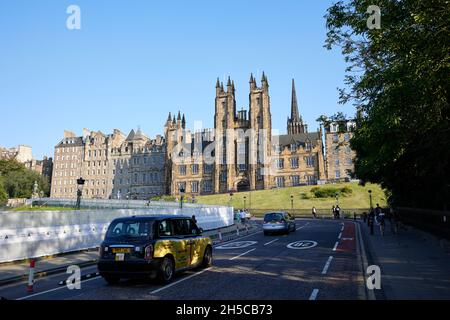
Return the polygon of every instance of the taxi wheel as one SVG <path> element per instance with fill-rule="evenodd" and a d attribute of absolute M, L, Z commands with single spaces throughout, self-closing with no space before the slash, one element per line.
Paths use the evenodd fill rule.
<path fill-rule="evenodd" d="M 165 257 L 161 263 L 159 272 L 158 277 L 159 282 L 166 284 L 168 283 L 172 280 L 174 273 L 174 264 L 171 258 Z"/>
<path fill-rule="evenodd" d="M 202 266 L 206 268 L 206 267 L 210 267 L 212 264 L 212 250 L 210 246 L 208 246 L 205 250 L 205 251 L 203 259 Z"/>

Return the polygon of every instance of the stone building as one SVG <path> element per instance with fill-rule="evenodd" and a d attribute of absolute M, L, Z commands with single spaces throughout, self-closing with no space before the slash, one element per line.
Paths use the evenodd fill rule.
<path fill-rule="evenodd" d="M 44 156 L 43 160 L 37 160 L 33 159 L 24 163 L 25 167 L 26 167 L 31 170 L 37 172 L 48 179 L 51 182 L 53 167 L 53 159 L 48 157 Z"/>
<path fill-rule="evenodd" d="M 0 159 L 15 159 L 19 162 L 23 164 L 28 169 L 36 172 L 46 177 L 51 181 L 53 165 L 53 160 L 50 158 L 44 157 L 43 160 L 37 160 L 33 158 L 32 151 L 32 147 L 24 145 L 19 145 L 19 146 L 12 148 L 7 149 L 7 148 L 0 147 Z"/>
<path fill-rule="evenodd" d="M 259 190 L 306 184 L 316 184 L 318 180 L 326 178 L 324 165 L 321 132 L 309 133 L 299 114 L 294 82 L 292 84 L 291 116 L 288 120 L 287 127 L 288 134 L 272 136 L 272 119 L 270 107 L 269 84 L 266 76 L 263 72 L 260 86 L 257 85 L 255 78 L 251 75 L 249 85 L 249 109 L 237 111 L 234 82 L 229 78 L 225 91 L 224 84 L 217 80 L 216 87 L 214 130 L 205 130 L 192 134 L 186 127 L 185 116 L 179 113 L 176 120 L 170 113 L 165 125 L 165 135 L 167 144 L 166 161 L 166 192 L 177 196 L 181 188 L 191 195 L 222 193 L 233 191 Z"/>
<path fill-rule="evenodd" d="M 105 134 L 99 131 L 94 133 L 84 128 L 82 137 L 77 137 L 72 133 L 66 131 L 64 139 L 55 147 L 55 159 L 51 192 L 51 198 L 76 198 L 77 185 L 76 180 L 81 177 L 86 180 L 83 189 L 83 197 L 90 199 L 147 199 L 152 196 L 164 193 L 163 175 L 164 171 L 164 140 L 159 135 L 154 141 L 145 136 L 139 129 L 136 134 L 133 129 L 127 137 L 119 130 L 115 129 L 112 134 Z M 159 179 L 154 176 L 156 172 Z"/>
<path fill-rule="evenodd" d="M 9 148 L 5 148 L 0 146 L 0 159 L 16 159 L 18 162 L 23 163 L 33 160 L 32 151 L 32 147 L 25 145 L 18 145 L 17 147 Z"/>
<path fill-rule="evenodd" d="M 354 159 L 356 155 L 350 146 L 350 140 L 353 136 L 353 131 L 356 125 L 355 120 L 342 120 L 344 121 L 339 121 L 327 123 L 324 127 L 325 133 L 326 162 L 327 180 L 330 182 L 335 182 L 348 181 L 356 177 L 353 176 L 354 170 Z"/>

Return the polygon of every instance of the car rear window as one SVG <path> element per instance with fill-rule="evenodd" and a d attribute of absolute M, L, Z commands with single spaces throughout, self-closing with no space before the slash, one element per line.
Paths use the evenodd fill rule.
<path fill-rule="evenodd" d="M 153 237 L 153 221 L 142 221 L 130 220 L 128 221 L 119 221 L 115 222 L 113 221 L 109 227 L 105 239 L 149 239 Z"/>
<path fill-rule="evenodd" d="M 281 213 L 269 213 L 265 215 L 264 220 L 264 221 L 268 222 L 269 221 L 279 221 L 283 219 L 283 214 Z"/>

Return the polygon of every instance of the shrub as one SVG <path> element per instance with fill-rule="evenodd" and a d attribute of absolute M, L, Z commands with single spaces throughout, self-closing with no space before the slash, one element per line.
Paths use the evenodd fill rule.
<path fill-rule="evenodd" d="M 349 195 L 353 193 L 352 187 L 351 189 L 349 186 L 346 186 L 342 188 L 341 187 L 340 192 L 345 195 Z"/>

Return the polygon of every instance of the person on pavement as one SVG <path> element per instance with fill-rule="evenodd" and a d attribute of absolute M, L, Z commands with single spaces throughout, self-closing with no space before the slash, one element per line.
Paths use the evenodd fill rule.
<path fill-rule="evenodd" d="M 332 214 L 334 219 L 336 219 L 336 210 L 334 204 L 332 207 Z"/>
<path fill-rule="evenodd" d="M 316 209 L 314 206 L 312 209 L 312 214 L 314 219 L 318 218 L 317 217 L 316 215 L 317 211 L 316 213 Z"/>

